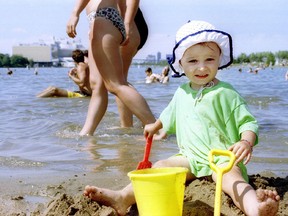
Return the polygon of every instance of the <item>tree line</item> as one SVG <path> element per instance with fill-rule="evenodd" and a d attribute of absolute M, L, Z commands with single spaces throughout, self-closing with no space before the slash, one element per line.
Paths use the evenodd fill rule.
<path fill-rule="evenodd" d="M 0 53 L 0 67 L 20 67 L 33 66 L 34 63 L 33 60 L 30 60 L 25 57 L 24 57 L 20 55 L 15 55 L 9 56 L 8 54 L 4 54 Z"/>
<path fill-rule="evenodd" d="M 248 63 L 261 63 L 267 66 L 271 65 L 274 66 L 277 60 L 279 65 L 287 65 L 288 61 L 288 51 L 279 51 L 275 53 L 269 52 L 264 52 L 252 53 L 248 55 L 247 55 L 244 53 L 240 54 L 237 58 L 234 59 L 233 63 L 237 64 Z"/>
<path fill-rule="evenodd" d="M 288 51 L 279 51 L 275 53 L 269 52 L 264 52 L 252 53 L 248 55 L 244 53 L 242 53 L 238 56 L 233 58 L 233 64 L 253 64 L 266 67 L 269 66 L 274 66 L 276 62 L 276 60 L 278 64 L 282 66 L 287 66 L 288 64 Z M 167 61 L 166 60 L 162 60 L 157 63 L 157 65 L 163 66 L 167 65 Z M 142 65 L 151 65 L 151 63 L 150 62 L 146 62 L 141 64 Z"/>
<path fill-rule="evenodd" d="M 248 55 L 244 53 L 242 53 L 233 60 L 233 63 L 236 64 L 250 63 L 263 64 L 266 66 L 273 65 L 271 66 L 275 65 L 276 61 L 277 60 L 280 65 L 287 65 L 288 63 L 288 51 L 279 51 L 275 53 L 269 52 L 264 52 L 252 53 Z M 33 60 L 30 60 L 20 55 L 14 55 L 10 56 L 7 54 L 1 54 L 0 52 L 0 67 L 24 67 L 28 66 L 32 67 L 34 64 Z M 168 63 L 165 61 L 160 61 L 159 64 L 164 65 Z"/>

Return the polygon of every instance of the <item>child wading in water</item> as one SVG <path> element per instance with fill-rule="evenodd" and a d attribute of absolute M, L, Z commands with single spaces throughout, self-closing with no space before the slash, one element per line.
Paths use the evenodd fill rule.
<path fill-rule="evenodd" d="M 253 147 L 258 141 L 258 123 L 248 109 L 245 101 L 230 84 L 221 81 L 216 78 L 217 71 L 230 65 L 233 61 L 232 50 L 232 39 L 230 35 L 222 31 L 217 30 L 209 23 L 201 21 L 191 21 L 180 28 L 176 35 L 176 44 L 173 50 L 173 58 L 169 63 L 174 72 L 180 76 L 184 74 L 188 77 L 189 82 L 180 86 L 176 91 L 171 101 L 161 114 L 159 119 L 155 123 L 146 125 L 143 132 L 145 136 L 152 137 L 161 127 L 169 134 L 176 134 L 177 141 L 179 149 L 179 153 L 167 159 L 156 162 L 153 167 L 185 167 L 189 169 L 185 180 L 190 181 L 200 177 L 209 176 L 216 182 L 216 175 L 209 167 L 208 154 L 211 149 L 228 149 L 236 155 L 236 161 L 231 171 L 224 175 L 222 189 L 227 194 L 233 199 L 234 204 L 249 216 L 272 216 L 277 214 L 280 197 L 276 191 L 258 189 L 256 192 L 248 182 L 248 177 L 245 165 L 249 162 L 252 154 Z M 125 215 L 128 207 L 135 203 L 135 199 L 132 185 L 128 184 L 123 190 L 115 191 L 87 185 L 83 194 L 98 202 L 113 207 L 121 215 Z M 217 167 L 227 166 L 229 158 L 220 156 L 215 158 Z"/>

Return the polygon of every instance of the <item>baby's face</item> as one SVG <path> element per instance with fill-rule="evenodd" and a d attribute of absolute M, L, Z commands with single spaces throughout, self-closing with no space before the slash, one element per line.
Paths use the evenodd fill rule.
<path fill-rule="evenodd" d="M 184 72 L 191 82 L 192 88 L 198 90 L 201 86 L 206 84 L 215 78 L 218 70 L 220 59 L 221 52 L 217 44 L 213 42 L 205 42 L 207 43 L 202 43 L 194 45 L 190 47 L 184 52 L 183 56 L 180 61 L 180 65 L 182 66 Z"/>

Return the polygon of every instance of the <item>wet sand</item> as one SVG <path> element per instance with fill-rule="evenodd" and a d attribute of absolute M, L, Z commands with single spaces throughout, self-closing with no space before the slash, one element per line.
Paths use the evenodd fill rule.
<path fill-rule="evenodd" d="M 115 189 L 120 189 L 129 182 L 129 177 L 115 180 L 114 176 L 107 176 L 100 177 L 94 173 L 83 173 L 78 175 L 64 176 L 54 176 L 53 178 L 46 176 L 33 176 L 20 177 L 1 178 L 0 215 L 22 216 L 27 215 L 40 216 L 71 215 L 79 216 L 82 215 L 89 215 L 110 216 L 117 215 L 113 209 L 99 204 L 88 199 L 82 195 L 83 188 L 88 184 Z M 204 180 L 196 180 L 186 186 L 184 201 L 183 216 L 194 216 L 199 215 L 208 216 L 213 215 L 213 210 L 215 190 L 215 183 Z M 278 216 L 288 216 L 288 176 L 284 178 L 276 177 L 271 173 L 264 173 L 260 175 L 250 175 L 250 181 L 251 185 L 256 188 L 263 188 L 276 189 L 281 198 Z M 244 215 L 240 210 L 235 207 L 231 199 L 222 192 L 222 201 L 221 214 L 229 216 Z M 137 209 L 134 205 L 127 214 L 131 216 L 137 215 Z"/>

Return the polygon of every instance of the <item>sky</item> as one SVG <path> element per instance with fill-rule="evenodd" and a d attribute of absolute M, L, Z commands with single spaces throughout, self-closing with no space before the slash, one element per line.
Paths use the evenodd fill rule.
<path fill-rule="evenodd" d="M 234 55 L 236 57 L 242 53 L 250 54 L 254 52 L 270 51 L 274 53 L 281 50 L 288 51 L 288 7 L 287 0 L 275 0 L 271 1 L 255 0 L 141 0 L 140 7 L 148 24 L 149 32 L 149 36 L 146 44 L 138 53 L 135 58 L 143 59 L 150 54 L 155 55 L 161 51 L 163 60 L 167 54 L 171 54 L 175 41 L 175 35 L 178 29 L 189 20 L 201 20 L 209 22 L 218 29 L 232 34 Z M 12 55 L 12 47 L 20 43 L 30 43 L 50 40 L 53 36 L 57 38 L 66 38 L 66 25 L 76 0 L 0 0 L 0 53 Z M 77 28 L 77 39 L 82 41 L 83 45 L 87 47 L 88 43 L 88 23 L 85 12 L 83 10 Z"/>

